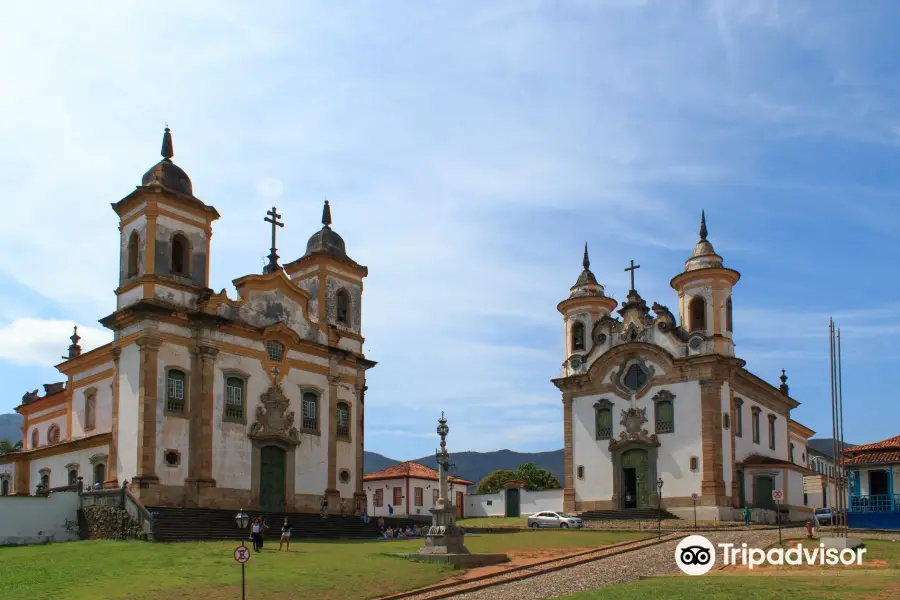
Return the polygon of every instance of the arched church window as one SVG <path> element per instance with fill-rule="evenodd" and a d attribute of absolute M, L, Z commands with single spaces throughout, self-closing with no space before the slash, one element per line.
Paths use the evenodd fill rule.
<path fill-rule="evenodd" d="M 42 487 L 44 492 L 47 492 L 49 490 L 50 478 L 50 472 L 46 469 L 42 469 L 40 472 L 40 484 Z"/>
<path fill-rule="evenodd" d="M 349 405 L 345 403 L 341 402 L 336 405 L 337 419 L 337 429 L 336 433 L 337 437 L 350 439 L 350 432 L 349 418 L 350 412 Z"/>
<path fill-rule="evenodd" d="M 167 373 L 167 394 L 166 411 L 174 413 L 184 413 L 185 409 L 185 385 L 186 377 L 184 372 L 174 369 L 169 369 Z"/>
<path fill-rule="evenodd" d="M 733 312 L 732 297 L 728 297 L 726 304 L 726 332 L 733 332 Z"/>
<path fill-rule="evenodd" d="M 316 393 L 307 391 L 302 394 L 302 419 L 301 428 L 304 430 L 318 432 L 318 396 Z"/>
<path fill-rule="evenodd" d="M 104 463 L 99 463 L 94 466 L 94 483 L 95 487 L 98 483 L 102 487 L 103 483 L 104 483 L 106 471 Z"/>
<path fill-rule="evenodd" d="M 596 439 L 608 439 L 612 437 L 612 429 L 613 425 L 612 414 L 612 409 L 608 407 L 601 407 L 596 410 Z"/>
<path fill-rule="evenodd" d="M 349 326 L 350 324 L 350 314 L 351 302 L 349 293 L 345 289 L 340 289 L 336 295 L 336 305 L 337 321 L 342 324 Z"/>
<path fill-rule="evenodd" d="M 281 362 L 283 358 L 284 350 L 284 345 L 279 342 L 274 340 L 267 341 L 266 347 L 269 360 L 275 362 Z"/>
<path fill-rule="evenodd" d="M 127 277 L 133 277 L 138 274 L 139 256 L 140 238 L 137 231 L 132 231 L 130 235 L 127 250 Z"/>
<path fill-rule="evenodd" d="M 31 449 L 39 448 L 39 432 L 37 428 L 32 430 L 31 441 Z"/>
<path fill-rule="evenodd" d="M 672 400 L 662 400 L 658 402 L 657 401 L 655 409 L 656 413 L 655 417 L 656 429 L 656 434 L 669 433 L 674 432 L 674 413 Z"/>
<path fill-rule="evenodd" d="M 171 246 L 171 274 L 187 275 L 189 266 L 189 255 L 190 245 L 187 239 L 184 235 L 179 233 L 173 236 Z"/>
<path fill-rule="evenodd" d="M 584 324 L 580 321 L 576 321 L 572 327 L 572 351 L 581 351 L 585 350 L 585 329 Z"/>
<path fill-rule="evenodd" d="M 625 387 L 632 392 L 636 392 L 644 387 L 648 381 L 648 375 L 641 365 L 637 364 L 632 364 L 628 369 L 623 380 Z"/>
<path fill-rule="evenodd" d="M 89 431 L 95 429 L 96 399 L 96 392 L 86 392 L 85 399 L 85 419 L 84 430 Z"/>
<path fill-rule="evenodd" d="M 690 301 L 689 306 L 690 325 L 689 327 L 690 331 L 704 331 L 706 328 L 706 301 L 701 297 L 697 296 Z"/>
<path fill-rule="evenodd" d="M 77 484 L 78 472 L 75 468 L 68 471 L 68 485 L 73 486 Z"/>
<path fill-rule="evenodd" d="M 226 378 L 225 395 L 224 415 L 225 420 L 242 421 L 244 416 L 244 408 L 245 384 L 242 378 L 235 376 L 231 376 Z"/>

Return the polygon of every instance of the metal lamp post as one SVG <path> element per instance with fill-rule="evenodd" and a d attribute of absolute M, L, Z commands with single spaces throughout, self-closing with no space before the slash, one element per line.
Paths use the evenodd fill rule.
<path fill-rule="evenodd" d="M 241 509 L 235 517 L 235 521 L 242 534 L 241 537 L 242 545 L 245 545 L 245 536 L 249 522 L 249 516 Z M 242 600 L 246 600 L 245 587 L 245 563 L 241 561 L 242 587 Z"/>
<path fill-rule="evenodd" d="M 658 494 L 658 539 L 661 539 L 661 518 L 662 514 L 661 507 L 662 491 L 663 485 L 663 481 L 660 477 L 657 482 Z"/>

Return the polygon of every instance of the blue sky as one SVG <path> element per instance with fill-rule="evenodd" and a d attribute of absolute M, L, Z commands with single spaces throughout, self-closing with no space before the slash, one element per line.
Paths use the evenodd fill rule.
<path fill-rule="evenodd" d="M 900 7 L 888 3 L 640 1 L 357 3 L 343 8 L 308 2 L 193 2 L 188 5 L 108 2 L 104 10 L 84 10 L 60 1 L 39 11 L 22 3 L 8 6 L 0 26 L 0 199 L 5 217 L 0 225 L 0 412 L 12 411 L 24 392 L 61 378 L 52 367 L 67 348 L 72 322 L 79 323 L 88 349 L 110 339 L 96 321 L 114 310 L 118 233 L 111 204 L 126 195 L 157 160 L 163 125 L 173 128 L 176 160 L 193 178 L 195 194 L 223 214 L 214 229 L 211 286 L 232 289 L 231 280 L 261 268 L 269 246 L 264 214 L 275 203 L 288 225 L 280 232 L 279 253 L 285 261 L 298 257 L 318 225 L 324 196 L 332 201 L 334 228 L 345 237 L 351 256 L 371 269 L 364 296 L 365 352 L 376 361 L 367 392 L 367 448 L 399 459 L 433 453 L 435 421 L 443 409 L 450 420 L 450 450 L 550 450 L 563 445 L 560 395 L 550 383 L 564 359 L 561 318 L 554 308 L 580 273 L 582 245 L 589 241 L 593 271 L 615 299 L 625 299 L 628 260 L 640 263 L 636 286 L 648 302 L 677 305 L 668 281 L 680 271 L 697 237 L 700 210 L 705 207 L 712 242 L 727 264 L 744 274 L 734 293 L 736 350 L 754 373 L 775 384 L 783 367 L 800 406 L 794 417 L 830 437 L 828 318 L 832 314 L 843 328 L 846 435 L 854 443 L 896 436 L 899 411 L 890 373 L 900 358 L 900 299 L 895 255 L 900 232 L 900 50 L 893 27 L 900 19 Z"/>

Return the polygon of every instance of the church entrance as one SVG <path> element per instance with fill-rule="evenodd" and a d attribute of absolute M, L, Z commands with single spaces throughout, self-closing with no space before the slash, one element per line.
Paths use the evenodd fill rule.
<path fill-rule="evenodd" d="M 260 452 L 260 476 L 259 487 L 260 509 L 264 511 L 279 512 L 283 511 L 285 506 L 286 478 L 285 468 L 286 462 L 286 454 L 284 450 L 276 446 L 263 446 Z"/>
<path fill-rule="evenodd" d="M 650 508 L 651 492 L 649 469 L 649 459 L 648 450 L 641 448 L 634 448 L 622 453 L 623 508 Z"/>
<path fill-rule="evenodd" d="M 757 508 L 768 509 L 773 509 L 773 500 L 772 495 L 774 488 L 774 483 L 772 478 L 768 476 L 760 476 L 756 478 L 755 495 L 755 505 Z"/>

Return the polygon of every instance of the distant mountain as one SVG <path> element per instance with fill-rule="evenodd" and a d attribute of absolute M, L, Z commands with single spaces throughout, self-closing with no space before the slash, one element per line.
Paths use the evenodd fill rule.
<path fill-rule="evenodd" d="M 833 438 L 812 438 L 814 439 L 809 439 L 807 444 L 809 448 L 829 458 L 833 458 L 834 450 L 834 442 Z M 855 444 L 844 442 L 841 450 L 857 445 Z"/>
<path fill-rule="evenodd" d="M 10 414 L 0 414 L 0 440 L 6 440 L 13 444 L 22 440 L 22 435 L 21 428 L 23 421 L 23 417 L 15 412 Z"/>
<path fill-rule="evenodd" d="M 491 452 L 460 452 L 451 454 L 451 461 L 454 466 L 452 474 L 470 480 L 476 484 L 490 472 L 500 469 L 514 470 L 519 464 L 531 462 L 549 471 L 563 484 L 565 479 L 564 452 L 559 450 L 535 453 L 522 453 L 509 450 L 502 450 Z M 386 468 L 400 462 L 372 452 L 365 452 L 365 473 L 369 474 Z M 437 469 L 435 455 L 431 455 L 414 460 L 431 468 Z"/>

